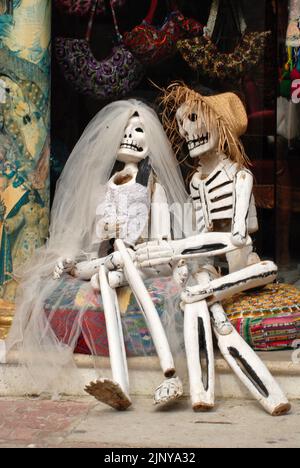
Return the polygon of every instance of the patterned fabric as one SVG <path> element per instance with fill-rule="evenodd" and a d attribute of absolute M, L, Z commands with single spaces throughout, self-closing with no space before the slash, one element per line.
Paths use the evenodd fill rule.
<path fill-rule="evenodd" d="M 259 291 L 254 291 L 240 294 L 227 301 L 224 305 L 229 318 L 243 338 L 254 349 L 259 351 L 282 350 L 292 348 L 295 340 L 300 339 L 300 290 L 290 285 L 280 284 L 273 284 Z"/>
<path fill-rule="evenodd" d="M 71 15 L 84 16 L 89 15 L 93 6 L 96 0 L 55 0 L 55 5 L 64 12 Z M 106 8 L 104 0 L 98 0 L 98 3 L 96 13 L 100 15 L 106 13 Z M 125 0 L 113 0 L 113 7 L 119 7 L 124 6 Z"/>
<path fill-rule="evenodd" d="M 45 304 L 46 315 L 52 313 L 51 326 L 60 340 L 67 343 L 72 332 L 72 326 L 77 316 L 80 307 L 84 304 L 87 308 L 82 321 L 82 334 L 79 338 L 75 352 L 83 354 L 93 354 L 103 356 L 109 356 L 104 313 L 100 295 L 93 291 L 89 282 L 84 282 L 67 276 Z M 122 319 L 123 330 L 127 356 L 131 357 L 156 355 L 154 345 L 143 316 L 133 295 L 129 288 L 123 288 L 118 291 L 118 296 Z M 178 296 L 179 292 L 178 287 L 168 279 L 156 279 L 145 283 L 162 321 L 166 313 L 166 290 L 168 297 Z M 175 318 L 177 324 L 177 328 L 182 329 L 182 313 L 178 311 Z M 84 335 L 88 335 L 93 344 L 93 352 L 89 349 L 84 339 Z M 58 303 L 58 299 L 63 292 L 63 299 Z"/>
<path fill-rule="evenodd" d="M 300 339 L 300 290 L 288 285 L 270 285 L 261 290 L 244 293 L 236 296 L 224 303 L 225 310 L 236 329 L 250 346 L 257 351 L 283 350 L 292 348 L 294 340 Z M 82 354 L 92 354 L 106 357 L 109 355 L 104 313 L 100 295 L 93 291 L 89 282 L 85 282 L 66 276 L 55 292 L 47 301 L 45 305 L 45 311 L 47 315 L 51 315 L 51 325 L 57 336 L 61 341 L 67 343 L 73 330 L 73 324 L 81 307 L 85 304 L 86 310 L 81 324 L 82 333 L 78 340 L 75 352 Z M 128 357 L 149 356 L 156 355 L 155 347 L 142 314 L 130 288 L 121 288 L 118 293 L 118 297 L 121 313 L 126 352 Z M 178 286 L 171 280 L 167 278 L 146 281 L 146 285 L 163 323 L 167 323 L 167 299 L 176 304 L 174 315 L 176 333 L 180 338 L 179 346 L 183 348 L 183 315 L 178 306 L 180 292 Z M 93 345 L 93 350 L 89 348 L 83 336 L 88 336 Z M 64 298 L 58 301 L 59 296 Z"/>
<path fill-rule="evenodd" d="M 91 51 L 88 41 L 84 39 L 78 39 L 56 38 L 56 55 L 66 80 L 70 82 L 78 92 L 99 99 L 106 99 L 123 97 L 135 88 L 140 82 L 144 74 L 142 65 L 132 54 L 128 49 L 121 44 L 113 49 L 111 57 L 102 61 L 97 61 Z"/>
<path fill-rule="evenodd" d="M 203 32 L 203 26 L 195 20 L 186 18 L 179 12 L 177 11 L 172 13 L 160 29 L 150 24 L 145 21 L 140 25 L 136 27 L 130 32 L 126 33 L 124 37 L 124 42 L 128 47 L 138 58 L 144 65 L 154 65 L 173 55 L 176 51 L 176 44 L 179 39 L 198 35 Z"/>
<path fill-rule="evenodd" d="M 233 52 L 227 54 L 219 52 L 217 46 L 210 40 L 203 36 L 184 40 L 178 42 L 177 46 L 184 59 L 193 70 L 197 70 L 202 73 L 214 79 L 240 80 L 253 68 L 257 66 L 262 59 L 270 32 L 256 33 L 258 32 L 251 32 L 245 34 L 241 42 Z"/>
<path fill-rule="evenodd" d="M 288 28 L 287 33 L 286 45 L 292 47 L 300 47 L 300 0 L 289 0 L 289 12 L 290 10 L 289 17 L 289 24 Z"/>

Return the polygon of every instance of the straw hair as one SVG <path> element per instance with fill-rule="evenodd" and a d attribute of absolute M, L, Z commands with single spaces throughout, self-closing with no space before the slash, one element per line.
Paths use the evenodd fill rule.
<path fill-rule="evenodd" d="M 210 96 L 204 96 L 189 88 L 184 83 L 173 83 L 164 91 L 161 99 L 161 103 L 163 107 L 162 119 L 164 128 L 177 156 L 185 142 L 179 132 L 178 124 L 176 118 L 176 112 L 181 105 L 187 104 L 187 115 L 191 112 L 203 113 L 208 133 L 216 124 L 219 136 L 219 143 L 218 152 L 225 155 L 233 161 L 237 163 L 240 167 L 250 165 L 249 161 L 240 138 L 246 131 L 248 123 L 246 111 L 244 106 L 238 96 L 231 92 Z M 186 164 L 194 169 L 198 166 L 197 161 L 193 161 L 194 165 Z"/>

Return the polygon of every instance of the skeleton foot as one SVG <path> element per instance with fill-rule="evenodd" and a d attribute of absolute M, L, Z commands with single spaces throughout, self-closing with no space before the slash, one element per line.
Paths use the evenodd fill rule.
<path fill-rule="evenodd" d="M 154 404 L 156 405 L 163 404 L 167 404 L 172 402 L 180 398 L 183 394 L 183 388 L 181 380 L 177 377 L 166 380 L 156 389 L 154 397 Z"/>
<path fill-rule="evenodd" d="M 102 379 L 95 382 L 91 382 L 88 386 L 85 387 L 85 391 L 89 394 L 93 396 L 98 400 L 120 411 L 125 410 L 130 407 L 132 403 L 128 396 L 125 394 L 119 384 L 108 379 Z"/>
<path fill-rule="evenodd" d="M 211 307 L 211 317 L 213 324 L 213 326 L 218 334 L 222 336 L 225 336 L 231 334 L 233 330 L 233 326 L 232 325 L 229 321 L 223 309 L 219 304 L 216 304 Z"/>

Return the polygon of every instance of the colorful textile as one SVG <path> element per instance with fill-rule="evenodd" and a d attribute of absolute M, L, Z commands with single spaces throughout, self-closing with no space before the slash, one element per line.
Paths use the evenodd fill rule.
<path fill-rule="evenodd" d="M 270 32 L 249 32 L 244 35 L 240 43 L 232 53 L 223 53 L 219 51 L 217 46 L 209 39 L 204 36 L 191 39 L 186 39 L 178 42 L 177 47 L 184 59 L 192 69 L 197 70 L 201 73 L 214 79 L 237 80 L 244 78 L 247 73 L 253 68 L 257 66 L 264 56 L 265 49 Z"/>
<path fill-rule="evenodd" d="M 292 286 L 283 284 L 272 284 L 261 290 L 244 293 L 238 295 L 227 301 L 224 306 L 229 318 L 246 342 L 250 344 L 253 349 L 260 351 L 280 350 L 292 348 L 294 341 L 300 338 L 300 290 Z"/>
<path fill-rule="evenodd" d="M 154 65 L 164 60 L 173 55 L 176 51 L 176 44 L 178 40 L 202 34 L 203 30 L 203 26 L 195 20 L 186 18 L 177 10 L 169 15 L 163 26 L 159 28 L 144 21 L 143 23 L 124 35 L 124 42 L 127 46 L 138 58 L 144 65 Z"/>
<path fill-rule="evenodd" d="M 123 97 L 135 88 L 140 82 L 144 74 L 142 65 L 124 45 L 119 45 L 114 48 L 110 57 L 102 61 L 96 60 L 90 48 L 89 42 L 84 39 L 78 39 L 56 38 L 56 55 L 66 80 L 70 82 L 78 92 L 99 99 L 106 99 Z"/>
<path fill-rule="evenodd" d="M 72 332 L 72 325 L 80 308 L 84 303 L 86 310 L 82 322 L 82 334 L 79 338 L 75 352 L 83 354 L 95 354 L 99 356 L 109 356 L 104 313 L 100 295 L 93 291 L 89 282 L 84 282 L 67 276 L 53 295 L 45 304 L 45 311 L 48 316 L 52 313 L 51 326 L 60 340 L 67 343 Z M 129 288 L 121 288 L 118 293 L 119 301 L 122 317 L 123 330 L 127 356 L 131 357 L 156 355 L 154 345 L 143 316 L 133 295 Z M 167 279 L 157 279 L 146 283 L 147 288 L 162 320 L 163 320 L 166 312 L 166 297 L 173 297 L 179 294 L 179 288 Z M 86 333 L 94 344 L 94 349 L 90 351 L 84 339 Z M 182 313 L 178 310 L 175 319 L 178 323 L 178 327 L 181 327 Z M 56 302 L 63 290 L 63 298 L 60 303 Z"/>
<path fill-rule="evenodd" d="M 252 348 L 258 351 L 282 350 L 292 348 L 295 340 L 300 339 L 300 290 L 292 286 L 282 284 L 280 285 L 270 285 L 263 289 L 237 295 L 224 303 L 224 307 L 231 321 L 239 333 Z M 77 342 L 75 353 L 103 356 L 109 356 L 104 312 L 100 295 L 93 291 L 89 282 L 85 282 L 66 276 L 53 295 L 45 304 L 45 311 L 48 317 L 51 313 L 51 325 L 57 336 L 63 342 L 68 343 L 73 329 L 73 324 L 81 307 L 85 304 L 86 310 L 82 320 L 82 333 Z M 156 355 L 155 347 L 142 314 L 130 288 L 126 287 L 119 290 L 118 295 L 121 314 L 126 351 L 128 357 L 151 356 Z M 166 323 L 167 298 L 173 301 L 175 305 L 174 319 L 176 331 L 180 338 L 180 347 L 184 348 L 183 329 L 183 315 L 178 306 L 180 294 L 179 289 L 172 280 L 165 278 L 146 281 L 146 286 L 152 298 L 163 323 Z M 89 341 L 93 342 L 93 349 L 89 349 L 83 335 L 89 336 Z M 57 302 L 63 291 L 63 299 Z"/>
<path fill-rule="evenodd" d="M 289 3 L 289 27 L 288 25 L 286 44 L 289 47 L 300 47 L 300 0 L 290 0 Z"/>

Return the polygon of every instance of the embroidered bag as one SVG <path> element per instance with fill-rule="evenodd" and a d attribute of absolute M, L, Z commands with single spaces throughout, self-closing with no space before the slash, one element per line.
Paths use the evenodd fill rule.
<path fill-rule="evenodd" d="M 134 89 L 140 82 L 144 74 L 144 70 L 142 65 L 124 45 L 122 41 L 122 37 L 119 31 L 113 5 L 111 0 L 111 5 L 114 21 L 115 28 L 119 44 L 114 47 L 110 56 L 102 61 L 98 61 L 94 56 L 90 47 L 90 43 L 91 31 L 98 0 L 93 0 L 94 2 L 88 27 L 87 34 L 85 39 L 62 38 L 56 38 L 56 56 L 66 80 L 70 82 L 76 90 L 82 94 L 90 96 L 96 99 L 112 99 L 124 96 Z"/>
<path fill-rule="evenodd" d="M 221 39 L 222 35 L 220 31 L 215 42 L 211 39 L 215 34 L 215 30 L 220 4 L 220 0 L 214 0 L 212 6 L 207 26 L 204 31 L 204 36 L 179 41 L 177 47 L 184 59 L 193 70 L 197 70 L 207 76 L 213 79 L 221 79 L 240 80 L 253 68 L 257 66 L 263 57 L 270 32 L 245 32 L 247 27 L 240 7 L 237 10 L 232 7 L 232 15 L 238 31 L 243 38 L 232 53 L 225 53 L 220 51 L 217 44 Z"/>
<path fill-rule="evenodd" d="M 203 30 L 203 26 L 198 22 L 193 19 L 185 18 L 183 14 L 174 6 L 174 10 L 169 14 L 164 23 L 160 28 L 152 24 L 153 20 L 158 4 L 158 0 L 151 0 L 150 9 L 147 16 L 144 20 L 141 25 L 135 27 L 131 32 L 127 32 L 124 36 L 124 42 L 129 49 L 134 53 L 143 64 L 148 65 L 154 65 L 164 60 L 173 55 L 176 51 L 176 44 L 178 40 L 187 37 L 196 36 L 202 34 Z"/>

